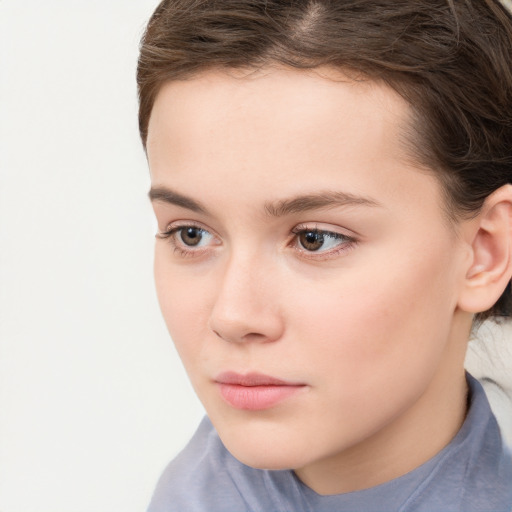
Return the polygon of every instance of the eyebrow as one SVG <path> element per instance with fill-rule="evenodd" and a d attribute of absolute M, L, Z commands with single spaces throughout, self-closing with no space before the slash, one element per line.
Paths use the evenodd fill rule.
<path fill-rule="evenodd" d="M 378 207 L 382 205 L 373 199 L 342 192 L 332 191 L 328 191 L 306 195 L 301 195 L 293 198 L 281 200 L 276 202 L 266 203 L 265 208 L 266 213 L 273 217 L 278 217 L 318 209 L 325 209 L 346 206 L 361 206 Z"/>
<path fill-rule="evenodd" d="M 267 215 L 274 217 L 279 217 L 308 211 L 318 209 L 325 209 L 346 206 L 357 206 L 380 207 L 382 205 L 374 199 L 355 195 L 349 193 L 333 191 L 325 191 L 325 192 L 303 195 L 277 201 L 265 203 L 264 209 Z M 177 206 L 202 214 L 209 214 L 207 209 L 199 202 L 191 198 L 176 192 L 166 187 L 152 187 L 148 194 L 151 201 L 158 201 L 171 204 Z"/>
<path fill-rule="evenodd" d="M 157 201 L 167 203 L 191 210 L 198 213 L 206 214 L 208 213 L 207 209 L 195 200 L 180 194 L 165 187 L 152 187 L 148 193 L 149 199 L 153 202 Z"/>

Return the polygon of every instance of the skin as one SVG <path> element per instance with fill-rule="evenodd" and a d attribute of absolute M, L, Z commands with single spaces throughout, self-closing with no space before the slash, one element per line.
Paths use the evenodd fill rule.
<path fill-rule="evenodd" d="M 472 315 L 459 307 L 472 254 L 463 234 L 470 224 L 451 225 L 446 219 L 440 186 L 434 175 L 413 165 L 402 144 L 410 113 L 408 105 L 390 89 L 377 83 L 352 80 L 333 70 L 302 71 L 274 68 L 246 75 L 212 70 L 188 80 L 168 83 L 160 90 L 151 115 L 147 148 L 153 188 L 153 206 L 159 225 L 155 253 L 155 276 L 161 309 L 171 335 L 195 389 L 227 449 L 238 459 L 253 467 L 275 469 L 292 468 L 304 483 L 320 494 L 348 492 L 376 485 L 402 475 L 423 463 L 449 443 L 462 424 L 466 410 L 466 387 L 463 364 Z M 300 391 L 277 405 L 261 411 L 239 410 L 222 400 L 215 378 L 223 371 L 258 372 L 304 386 Z M 278 208 L 291 197 L 345 193 L 357 201 L 324 205 L 295 202 L 292 208 Z M 325 244 L 315 251 L 301 245 L 307 230 L 323 231 Z M 183 227 L 192 226 L 201 243 L 191 247 Z"/>

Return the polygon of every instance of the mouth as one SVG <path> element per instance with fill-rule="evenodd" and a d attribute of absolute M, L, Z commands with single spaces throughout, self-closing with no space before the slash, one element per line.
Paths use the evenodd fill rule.
<path fill-rule="evenodd" d="M 306 384 L 289 382 L 266 375 L 258 373 L 239 374 L 234 372 L 223 372 L 215 378 L 215 382 L 219 388 L 221 396 L 228 404 L 237 409 L 254 411 L 268 409 L 273 407 L 304 389 Z"/>

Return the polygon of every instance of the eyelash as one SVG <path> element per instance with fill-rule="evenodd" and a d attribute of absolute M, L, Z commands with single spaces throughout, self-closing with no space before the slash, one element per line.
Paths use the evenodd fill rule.
<path fill-rule="evenodd" d="M 290 244 L 299 252 L 303 258 L 315 260 L 325 260 L 333 258 L 346 251 L 351 249 L 358 243 L 355 237 L 346 235 L 341 233 L 322 229 L 316 225 L 312 227 L 301 223 L 291 230 L 293 237 Z M 156 235 L 157 238 L 167 240 L 178 256 L 185 258 L 202 256 L 209 248 L 195 248 L 179 242 L 176 237 L 184 230 L 188 228 L 192 228 L 215 237 L 212 233 L 200 225 L 192 223 L 188 223 L 182 225 L 170 226 L 167 230 Z M 308 250 L 301 246 L 299 239 L 300 234 L 310 233 L 341 241 L 336 247 L 330 250 L 317 252 Z"/>
<path fill-rule="evenodd" d="M 183 230 L 190 228 L 196 229 L 205 233 L 212 234 L 208 230 L 197 224 L 191 223 L 180 225 L 168 227 L 166 231 L 158 233 L 156 236 L 157 238 L 167 240 L 176 253 L 181 257 L 195 257 L 204 253 L 206 249 L 193 249 L 192 246 L 180 245 L 176 238 L 177 235 Z"/>

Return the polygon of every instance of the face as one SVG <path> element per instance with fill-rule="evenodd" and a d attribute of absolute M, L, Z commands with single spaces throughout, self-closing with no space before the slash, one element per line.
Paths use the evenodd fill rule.
<path fill-rule="evenodd" d="M 421 423 L 423 439 L 434 412 L 447 387 L 462 376 L 463 338 L 468 334 L 456 321 L 462 262 L 468 255 L 443 213 L 441 188 L 431 173 L 414 169 L 401 144 L 409 113 L 407 104 L 386 86 L 370 82 L 355 82 L 330 70 L 310 72 L 276 69 L 246 75 L 214 71 L 163 86 L 157 98 L 149 124 L 148 155 L 152 180 L 152 198 L 159 229 L 156 241 L 155 274 L 159 300 L 168 328 L 195 389 L 223 442 L 233 455 L 248 465 L 273 469 L 294 467 L 299 475 L 350 454 L 365 454 L 376 439 L 401 439 Z"/>

